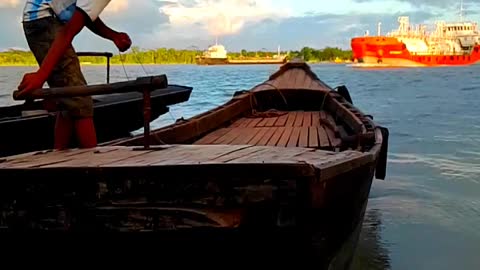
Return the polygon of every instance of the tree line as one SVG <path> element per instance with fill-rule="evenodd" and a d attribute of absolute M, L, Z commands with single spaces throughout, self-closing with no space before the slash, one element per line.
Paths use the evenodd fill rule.
<path fill-rule="evenodd" d="M 141 49 L 137 47 L 133 47 L 130 51 L 124 54 L 116 54 L 111 59 L 111 64 L 195 64 L 196 57 L 202 55 L 202 51 L 196 50 L 183 50 L 162 48 L 150 50 Z M 282 51 L 280 55 L 285 55 L 288 59 L 297 58 L 301 58 L 309 62 L 313 62 L 332 61 L 336 59 L 347 60 L 351 59 L 352 55 L 351 51 L 328 47 L 323 49 L 317 49 L 305 47 L 298 51 Z M 36 65 L 37 63 L 32 53 L 28 51 L 16 50 L 12 49 L 4 52 L 0 52 L 0 65 Z M 229 52 L 228 57 L 232 59 L 273 57 L 277 55 L 277 52 L 259 51 L 252 51 L 242 50 L 239 52 Z M 100 64 L 106 64 L 106 59 L 103 57 L 80 57 L 81 63 Z"/>

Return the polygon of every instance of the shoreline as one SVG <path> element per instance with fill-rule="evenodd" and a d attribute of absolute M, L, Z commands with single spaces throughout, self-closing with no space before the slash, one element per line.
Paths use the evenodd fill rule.
<path fill-rule="evenodd" d="M 138 63 L 134 63 L 116 64 L 110 63 L 110 66 L 123 66 L 121 65 L 130 66 L 138 66 L 142 65 L 146 66 L 161 65 L 197 65 L 195 64 L 186 64 L 182 63 L 168 64 L 162 64 L 144 63 L 140 64 Z M 38 67 L 38 65 L 36 64 L 0 64 L 0 67 Z M 80 63 L 81 66 L 105 66 L 108 64 L 104 63 Z"/>
<path fill-rule="evenodd" d="M 146 63 L 138 64 L 140 63 L 124 63 L 126 64 L 118 63 L 110 63 L 110 66 L 141 66 L 139 65 L 148 66 L 162 66 L 183 65 L 193 65 L 197 66 L 198 65 L 194 63 L 190 64 L 182 63 L 164 63 L 160 64 Z M 0 67 L 38 67 L 38 65 L 36 64 L 0 64 Z M 326 61 L 322 61 L 320 62 L 308 62 L 308 64 L 348 64 L 348 62 L 342 62 Z M 106 66 L 106 63 L 82 63 L 79 65 L 84 66 Z"/>

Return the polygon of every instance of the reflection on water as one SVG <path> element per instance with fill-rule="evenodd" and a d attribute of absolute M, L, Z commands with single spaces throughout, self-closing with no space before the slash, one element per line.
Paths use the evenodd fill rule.
<path fill-rule="evenodd" d="M 387 270 L 391 269 L 388 247 L 387 243 L 381 238 L 382 224 L 381 213 L 376 209 L 369 209 L 366 213 L 355 256 L 353 261 L 352 270 L 359 270 L 367 269 L 372 270 Z"/>

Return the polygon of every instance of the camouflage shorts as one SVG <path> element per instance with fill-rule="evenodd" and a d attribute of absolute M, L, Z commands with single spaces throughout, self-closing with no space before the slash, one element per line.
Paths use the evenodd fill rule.
<path fill-rule="evenodd" d="M 40 65 L 47 54 L 58 32 L 64 25 L 54 17 L 49 17 L 23 23 L 24 32 L 30 49 L 33 53 L 37 61 Z M 73 47 L 70 45 L 58 63 L 47 81 L 50 87 L 79 86 L 87 84 L 85 79 L 81 71 L 79 60 Z M 91 96 L 86 97 L 60 98 L 54 100 L 57 109 L 66 113 L 71 117 L 78 118 L 93 117 L 93 102 Z"/>

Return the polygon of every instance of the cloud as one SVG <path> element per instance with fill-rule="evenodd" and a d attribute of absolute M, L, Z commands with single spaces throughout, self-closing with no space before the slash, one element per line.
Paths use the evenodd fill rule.
<path fill-rule="evenodd" d="M 218 36 L 238 33 L 246 24 L 253 22 L 258 22 L 266 18 L 282 18 L 288 15 L 287 10 L 277 10 L 270 8 L 273 6 L 271 2 L 267 0 L 181 0 L 176 1 L 160 1 L 162 5 L 160 8 L 161 12 L 168 16 L 169 20 L 173 27 L 200 26 L 211 35 Z"/>
<path fill-rule="evenodd" d="M 131 36 L 134 46 L 145 48 L 169 47 L 181 49 L 195 47 L 205 49 L 215 41 L 215 36 L 219 36 L 219 41 L 230 51 L 267 49 L 276 51 L 278 44 L 284 49 L 297 50 L 304 46 L 319 48 L 327 46 L 337 46 L 349 49 L 351 37 L 358 35 L 363 35 L 366 30 L 376 34 L 377 23 L 382 21 L 382 33 L 398 28 L 397 16 L 410 16 L 411 23 L 432 23 L 438 19 L 458 19 L 458 3 L 450 4 L 445 0 L 335 0 L 335 6 L 328 0 L 150 0 L 114 0 L 100 16 L 107 25 L 118 31 L 126 32 Z M 0 0 L 0 37 L 0 48 L 19 47 L 27 48 L 21 24 L 21 18 L 24 1 L 16 0 Z M 94 35 L 88 29 L 84 29 L 74 42 L 75 46 L 78 50 L 100 50 L 117 51 L 111 42 Z M 465 5 L 467 18 L 475 19 L 473 12 L 475 5 Z"/>
<path fill-rule="evenodd" d="M 111 1 L 107 7 L 106 6 L 105 12 L 115 13 L 119 12 L 124 11 L 128 8 L 129 5 L 128 0 L 114 0 L 116 1 Z"/>
<path fill-rule="evenodd" d="M 20 0 L 0 0 L 0 8 L 9 7 L 15 7 L 19 4 Z"/>
<path fill-rule="evenodd" d="M 5 49 L 17 47 L 24 48 L 28 48 L 28 46 L 24 34 L 21 22 L 22 20 L 22 15 L 23 5 L 9 6 L 0 6 L 0 23 L 3 27 L 0 27 L 0 48 Z M 15 2 L 13 1 L 3 1 L 0 3 L 4 4 L 7 2 Z"/>

